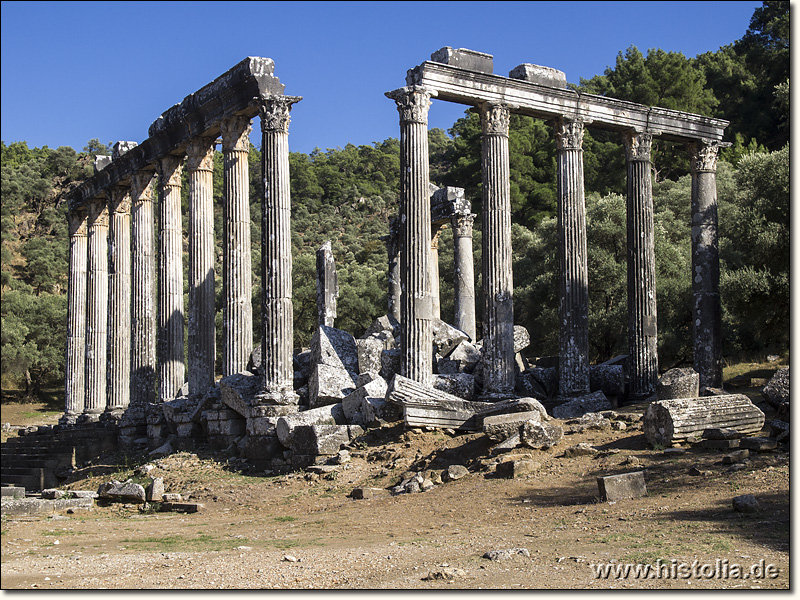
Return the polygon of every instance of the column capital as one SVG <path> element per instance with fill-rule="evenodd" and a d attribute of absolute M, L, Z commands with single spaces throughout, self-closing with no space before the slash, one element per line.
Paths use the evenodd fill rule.
<path fill-rule="evenodd" d="M 88 213 L 89 227 L 108 227 L 109 223 L 108 204 L 101 199 L 96 198 L 88 202 Z"/>
<path fill-rule="evenodd" d="M 220 128 L 222 139 L 222 147 L 224 152 L 236 151 L 243 152 L 249 152 L 249 135 L 252 130 L 250 118 L 239 115 L 234 115 L 220 121 Z"/>
<path fill-rule="evenodd" d="M 455 237 L 472 237 L 473 231 L 473 224 L 477 214 L 454 214 L 451 218 L 452 225 Z"/>
<path fill-rule="evenodd" d="M 510 118 L 510 106 L 506 104 L 494 103 L 483 103 L 480 107 L 481 122 L 483 135 L 500 135 L 508 138 Z"/>
<path fill-rule="evenodd" d="M 118 185 L 111 187 L 109 196 L 108 207 L 110 213 L 126 214 L 130 214 L 131 210 L 131 200 L 130 187 Z"/>
<path fill-rule="evenodd" d="M 427 125 L 429 109 L 432 103 L 431 98 L 435 96 L 436 92 L 420 86 L 408 86 L 385 93 L 385 96 L 395 101 L 400 115 L 400 119 L 401 123 L 417 123 Z"/>
<path fill-rule="evenodd" d="M 653 138 L 653 134 L 638 132 L 632 130 L 623 133 L 623 142 L 626 154 L 627 161 L 640 161 L 651 162 L 651 150 Z"/>
<path fill-rule="evenodd" d="M 181 180 L 183 156 L 167 155 L 159 158 L 156 163 L 162 189 L 168 186 L 181 187 Z"/>
<path fill-rule="evenodd" d="M 68 212 L 67 216 L 69 232 L 69 237 L 86 237 L 88 232 L 87 218 L 87 214 L 85 210 L 79 209 Z"/>
<path fill-rule="evenodd" d="M 720 148 L 729 145 L 716 141 L 699 140 L 689 144 L 690 159 L 692 172 L 716 172 L 718 155 Z"/>
<path fill-rule="evenodd" d="M 290 122 L 290 114 L 292 105 L 302 100 L 302 96 L 270 95 L 268 96 L 260 96 L 255 99 L 258 106 L 261 123 L 261 128 L 263 133 L 274 132 L 288 133 L 288 129 Z"/>
<path fill-rule="evenodd" d="M 188 171 L 206 171 L 213 172 L 213 160 L 215 145 L 215 138 L 211 137 L 200 137 L 192 139 L 187 145 L 186 150 L 187 157 L 186 166 Z M 247 149 L 249 152 L 249 145 Z M 223 127 L 221 123 L 220 127 Z"/>
<path fill-rule="evenodd" d="M 555 121 L 554 128 L 556 146 L 558 151 L 575 150 L 581 150 L 584 134 L 585 125 L 584 121 L 573 119 L 566 117 L 560 117 Z"/>
<path fill-rule="evenodd" d="M 137 170 L 131 174 L 131 194 L 133 202 L 143 202 L 152 201 L 153 193 L 153 185 L 154 171 Z"/>

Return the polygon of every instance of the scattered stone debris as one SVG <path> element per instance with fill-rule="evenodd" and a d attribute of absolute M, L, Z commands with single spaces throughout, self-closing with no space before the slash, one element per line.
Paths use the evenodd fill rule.
<path fill-rule="evenodd" d="M 578 418 L 587 413 L 592 412 L 598 412 L 613 408 L 603 392 L 599 391 L 590 394 L 574 398 L 558 406 L 553 409 L 553 416 L 558 419 L 569 419 Z"/>
<path fill-rule="evenodd" d="M 777 449 L 777 442 L 774 438 L 756 437 L 748 437 L 740 439 L 740 447 L 751 451 L 762 452 L 769 452 Z"/>
<path fill-rule="evenodd" d="M 434 581 L 439 580 L 448 581 L 452 581 L 458 578 L 466 576 L 466 572 L 459 568 L 448 567 L 440 570 L 429 571 L 427 575 L 421 578 L 424 581 Z"/>
<path fill-rule="evenodd" d="M 572 458 L 582 456 L 594 456 L 600 453 L 599 451 L 587 443 L 583 442 L 566 448 L 564 455 L 567 458 Z"/>
<path fill-rule="evenodd" d="M 713 472 L 709 470 L 703 470 L 696 466 L 691 467 L 687 473 L 692 476 L 698 476 L 707 477 L 713 475 Z"/>
<path fill-rule="evenodd" d="M 448 481 L 454 481 L 460 479 L 465 476 L 469 474 L 468 469 L 462 465 L 454 464 L 448 466 L 443 477 L 445 479 Z"/>
<path fill-rule="evenodd" d="M 745 449 L 741 449 L 728 454 L 723 457 L 722 462 L 724 464 L 733 464 L 740 463 L 745 460 L 749 458 L 749 450 Z"/>
<path fill-rule="evenodd" d="M 482 557 L 494 561 L 506 560 L 518 556 L 530 557 L 530 553 L 528 549 L 524 548 L 512 548 L 508 549 L 498 549 L 485 552 Z"/>

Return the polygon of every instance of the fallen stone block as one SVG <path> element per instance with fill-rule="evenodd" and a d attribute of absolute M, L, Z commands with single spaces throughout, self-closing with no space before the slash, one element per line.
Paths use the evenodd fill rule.
<path fill-rule="evenodd" d="M 354 499 L 360 499 L 369 500 L 381 497 L 387 497 L 391 495 L 388 490 L 381 488 L 356 488 L 351 491 L 351 497 Z"/>
<path fill-rule="evenodd" d="M 597 478 L 601 501 L 617 501 L 627 499 L 633 499 L 645 496 L 647 493 L 643 471 L 633 472 L 601 477 Z"/>
<path fill-rule="evenodd" d="M 356 389 L 356 378 L 351 371 L 341 368 L 324 364 L 316 364 L 313 369 L 309 381 L 309 407 L 314 408 L 330 404 L 340 403 L 344 398 Z"/>
<path fill-rule="evenodd" d="M 356 424 L 364 426 L 371 424 L 367 420 L 365 413 L 365 403 L 369 399 L 373 399 L 384 402 L 388 386 L 387 382 L 379 376 L 376 376 L 354 391 L 342 400 L 342 407 L 347 423 Z M 359 377 L 359 382 L 363 380 Z"/>
<path fill-rule="evenodd" d="M 246 421 L 245 434 L 252 436 L 275 436 L 278 422 L 281 417 L 253 417 L 247 419 Z"/>
<path fill-rule="evenodd" d="M 516 393 L 522 396 L 535 398 L 541 400 L 545 400 L 547 397 L 547 392 L 540 382 L 529 372 L 517 373 L 515 379 L 515 385 L 514 389 Z"/>
<path fill-rule="evenodd" d="M 731 394 L 723 396 L 703 397 L 688 399 L 663 400 L 651 403 L 646 410 L 643 421 L 643 429 L 648 442 L 652 445 L 670 446 L 710 428 L 730 428 L 742 433 L 754 433 L 760 431 L 764 423 L 764 413 L 754 405 L 746 395 Z"/>
<path fill-rule="evenodd" d="M 462 465 L 453 464 L 455 465 L 449 465 L 443 474 L 443 480 L 450 481 L 458 480 L 469 474 L 468 469 Z"/>
<path fill-rule="evenodd" d="M 68 494 L 63 490 L 52 488 L 48 489 L 43 489 L 40 494 L 42 499 L 54 500 L 64 498 Z"/>
<path fill-rule="evenodd" d="M 453 374 L 437 374 L 433 376 L 433 388 L 466 400 L 472 400 L 474 395 L 474 384 L 475 380 L 473 375 L 465 373 L 457 373 Z"/>
<path fill-rule="evenodd" d="M 112 481 L 100 485 L 98 489 L 98 494 L 100 498 L 109 499 L 114 501 L 125 502 L 144 503 L 146 499 L 145 489 L 140 485 L 129 481 L 126 482 Z"/>
<path fill-rule="evenodd" d="M 243 417 L 249 417 L 251 413 L 251 407 L 254 403 L 254 399 L 260 388 L 259 377 L 249 372 L 243 372 L 224 377 L 219 381 L 220 391 L 220 398 L 223 403 Z"/>
<path fill-rule="evenodd" d="M 465 577 L 466 573 L 463 569 L 451 567 L 447 567 L 437 570 L 429 571 L 427 575 L 421 578 L 424 581 L 453 581 L 458 578 Z"/>
<path fill-rule="evenodd" d="M 558 406 L 553 409 L 553 417 L 560 419 L 568 419 L 577 418 L 588 412 L 598 412 L 613 408 L 603 392 L 595 392 L 590 394 L 574 398 Z"/>
<path fill-rule="evenodd" d="M 539 383 L 545 391 L 547 397 L 554 397 L 558 392 L 558 370 L 554 367 L 544 367 L 538 366 L 528 370 L 527 373 Z"/>
<path fill-rule="evenodd" d="M 497 464 L 495 472 L 498 477 L 509 478 L 517 478 L 523 475 L 535 472 L 541 468 L 541 464 L 537 462 L 529 460 L 510 460 Z"/>
<path fill-rule="evenodd" d="M 162 501 L 166 502 L 179 503 L 182 501 L 182 496 L 178 493 L 164 493 L 162 496 Z"/>
<path fill-rule="evenodd" d="M 461 342 L 470 341 L 469 336 L 465 333 L 448 324 L 440 319 L 432 319 L 432 336 L 435 353 L 442 357 L 447 357 Z"/>
<path fill-rule="evenodd" d="M 729 439 L 725 440 L 713 439 L 706 439 L 701 441 L 700 446 L 705 449 L 710 449 L 723 450 L 739 448 L 740 443 L 740 439 Z"/>
<path fill-rule="evenodd" d="M 156 478 L 152 478 L 151 482 L 145 490 L 146 500 L 148 502 L 159 502 L 163 500 L 164 491 L 165 491 L 163 478 L 158 477 Z"/>
<path fill-rule="evenodd" d="M 789 366 L 778 370 L 768 383 L 762 390 L 762 394 L 765 399 L 772 407 L 777 408 L 783 402 L 789 402 L 790 389 L 789 380 Z"/>
<path fill-rule="evenodd" d="M 375 320 L 366 330 L 362 338 L 365 338 L 377 334 L 387 332 L 395 338 L 399 337 L 400 333 L 400 323 L 391 315 L 384 315 Z"/>
<path fill-rule="evenodd" d="M 311 353 L 311 363 L 317 365 L 325 365 L 345 370 L 357 375 L 359 369 L 358 356 L 358 351 L 354 337 L 348 332 L 323 325 L 319 325 L 313 336 L 310 349 Z"/>
<path fill-rule="evenodd" d="M 347 444 L 351 440 L 347 425 L 299 425 L 292 430 L 290 442 L 290 446 L 294 454 L 311 456 L 328 455 L 336 455 L 343 444 Z"/>
<path fill-rule="evenodd" d="M 347 425 L 347 419 L 342 404 L 338 403 L 304 411 L 278 418 L 276 426 L 276 432 L 279 442 L 288 448 L 291 447 L 291 439 L 292 431 L 295 427 L 303 425 Z"/>
<path fill-rule="evenodd" d="M 523 425 L 528 421 L 539 423 L 543 420 L 539 411 L 527 411 L 525 412 L 496 415 L 484 417 L 483 422 L 483 430 L 490 440 L 498 442 L 505 440 L 515 434 L 520 434 Z"/>
<path fill-rule="evenodd" d="M 581 433 L 587 430 L 606 430 L 611 428 L 611 421 L 603 416 L 601 413 L 590 412 L 583 415 L 579 418 L 569 420 L 564 424 L 568 426 L 567 433 Z"/>
<path fill-rule="evenodd" d="M 437 361 L 438 370 L 440 374 L 467 373 L 473 373 L 476 366 L 480 361 L 482 356 L 481 351 L 472 343 L 466 340 L 459 343 L 447 357 L 439 358 Z"/>
<path fill-rule="evenodd" d="M 0 506 L 0 512 L 4 518 L 15 516 L 25 516 L 48 515 L 56 514 L 65 511 L 77 509 L 91 509 L 94 505 L 94 500 L 91 498 L 73 498 L 52 500 L 31 498 L 5 498 Z"/>
<path fill-rule="evenodd" d="M 745 437 L 740 440 L 740 447 L 750 451 L 763 452 L 769 452 L 777 449 L 777 442 L 774 438 L 756 437 Z"/>
<path fill-rule="evenodd" d="M 745 513 L 755 513 L 760 511 L 761 509 L 760 505 L 754 495 L 750 494 L 745 494 L 733 498 L 732 503 L 733 509 L 738 512 Z"/>
<path fill-rule="evenodd" d="M 700 396 L 699 383 L 699 374 L 691 368 L 673 368 L 664 373 L 658 380 L 656 387 L 656 391 L 658 400 L 665 400 L 687 398 L 695 398 Z"/>
<path fill-rule="evenodd" d="M 606 396 L 622 396 L 625 391 L 625 374 L 623 365 L 619 364 L 603 364 L 599 365 L 590 365 L 589 369 L 590 381 L 590 392 L 602 391 Z"/>
<path fill-rule="evenodd" d="M 520 438 L 522 445 L 536 449 L 547 449 L 556 445 L 560 442 L 563 436 L 563 430 L 560 426 L 544 422 L 537 423 L 532 421 L 528 421 L 524 423 L 520 432 Z"/>
<path fill-rule="evenodd" d="M 708 440 L 737 440 L 743 437 L 742 433 L 734 429 L 728 428 L 708 428 L 703 430 L 702 434 L 702 438 Z"/>
<path fill-rule="evenodd" d="M 163 502 L 160 507 L 161 512 L 171 512 L 194 513 L 203 512 L 206 506 L 202 503 L 174 502 Z"/>
<path fill-rule="evenodd" d="M 742 450 L 737 450 L 728 454 L 723 457 L 722 462 L 724 464 L 734 464 L 739 463 L 749 458 L 749 450 L 745 449 L 740 449 Z"/>
<path fill-rule="evenodd" d="M 502 442 L 494 446 L 490 450 L 490 455 L 493 456 L 509 452 L 521 445 L 521 439 L 520 434 L 515 434 Z"/>
<path fill-rule="evenodd" d="M 358 360 L 358 373 L 373 372 L 379 372 L 381 368 L 381 357 L 382 353 L 385 348 L 384 340 L 376 337 L 365 337 L 367 338 L 356 339 L 355 342 L 357 348 Z"/>
<path fill-rule="evenodd" d="M 25 488 L 17 486 L 2 486 L 0 489 L 0 497 L 5 498 L 25 498 Z"/>
<path fill-rule="evenodd" d="M 401 353 L 400 349 L 394 348 L 396 349 L 384 350 L 381 355 L 381 368 L 379 373 L 385 380 L 390 381 L 401 371 Z"/>

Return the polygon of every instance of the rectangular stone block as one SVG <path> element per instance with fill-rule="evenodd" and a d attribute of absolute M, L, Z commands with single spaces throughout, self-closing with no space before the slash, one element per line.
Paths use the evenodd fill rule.
<path fill-rule="evenodd" d="M 392 494 L 388 490 L 381 488 L 354 488 L 351 493 L 351 497 L 354 499 L 361 499 L 368 500 L 380 497 L 387 497 Z"/>
<path fill-rule="evenodd" d="M 552 68 L 528 63 L 522 63 L 509 72 L 509 78 L 522 80 L 533 83 L 563 89 L 567 87 L 567 82 L 565 72 Z"/>
<path fill-rule="evenodd" d="M 747 437 L 740 440 L 739 447 L 752 451 L 763 452 L 768 452 L 777 449 L 777 442 L 774 438 L 754 437 Z"/>
<path fill-rule="evenodd" d="M 700 446 L 705 449 L 721 449 L 725 450 L 738 448 L 740 444 L 740 440 L 738 439 L 721 440 L 709 439 L 705 439 L 701 441 Z"/>
<path fill-rule="evenodd" d="M 493 56 L 489 54 L 463 48 L 454 49 L 451 47 L 444 47 L 431 54 L 431 61 L 449 65 L 472 71 L 476 71 L 489 74 L 493 73 Z"/>
<path fill-rule="evenodd" d="M 373 372 L 379 372 L 381 368 L 381 355 L 384 348 L 384 341 L 376 337 L 369 337 L 355 340 L 358 357 L 358 373 Z"/>
<path fill-rule="evenodd" d="M 528 411 L 524 412 L 488 416 L 483 419 L 483 430 L 492 441 L 501 441 L 507 439 L 515 434 L 519 434 L 523 424 L 528 421 L 541 422 L 542 416 L 539 411 Z"/>
<path fill-rule="evenodd" d="M 529 473 L 535 472 L 541 467 L 540 463 L 529 460 L 512 460 L 500 463 L 496 467 L 496 473 L 498 477 L 511 478 L 516 478 Z"/>
<path fill-rule="evenodd" d="M 627 499 L 632 499 L 645 496 L 647 492 L 643 472 L 641 471 L 634 471 L 636 472 L 625 473 L 617 475 L 598 477 L 597 479 L 601 501 L 615 501 Z"/>
<path fill-rule="evenodd" d="M 161 512 L 174 512 L 193 513 L 202 512 L 205 508 L 204 504 L 200 503 L 172 502 L 165 502 L 161 504 Z"/>
<path fill-rule="evenodd" d="M 352 373 L 342 368 L 318 363 L 313 370 L 309 382 L 309 406 L 313 408 L 341 402 L 344 398 L 356 389 L 355 379 Z"/>
<path fill-rule="evenodd" d="M 7 498 L 25 498 L 25 488 L 16 486 L 4 486 L 0 488 L 0 497 Z"/>
<path fill-rule="evenodd" d="M 350 437 L 348 426 L 341 425 L 299 425 L 292 430 L 290 443 L 292 451 L 297 455 L 336 455 L 343 444 L 349 443 Z"/>
<path fill-rule="evenodd" d="M 276 429 L 278 421 L 280 417 L 255 417 L 246 420 L 246 433 L 251 436 L 268 435 L 276 435 Z"/>

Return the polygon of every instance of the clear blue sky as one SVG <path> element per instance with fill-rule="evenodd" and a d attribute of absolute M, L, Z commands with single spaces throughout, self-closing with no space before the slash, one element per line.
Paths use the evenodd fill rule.
<path fill-rule="evenodd" d="M 399 135 L 398 115 L 393 102 L 384 97 L 384 92 L 403 86 L 406 70 L 421 63 L 442 46 L 463 47 L 494 54 L 494 72 L 505 76 L 516 65 L 527 62 L 564 70 L 570 83 L 595 76 L 614 64 L 617 54 L 633 44 L 645 53 L 650 47 L 681 52 L 689 58 L 741 39 L 759 2 L 744 1 L 684 2 L 28 2 L 2 1 L 1 29 L 2 141 L 27 141 L 29 146 L 71 146 L 79 151 L 91 137 L 105 143 L 119 140 L 144 141 L 149 125 L 164 111 L 248 56 L 272 57 L 276 74 L 286 86 L 286 94 L 305 97 L 293 108 L 289 149 L 302 152 L 378 141 Z M 460 106 L 435 101 L 430 113 L 430 127 L 448 128 L 465 110 Z"/>

